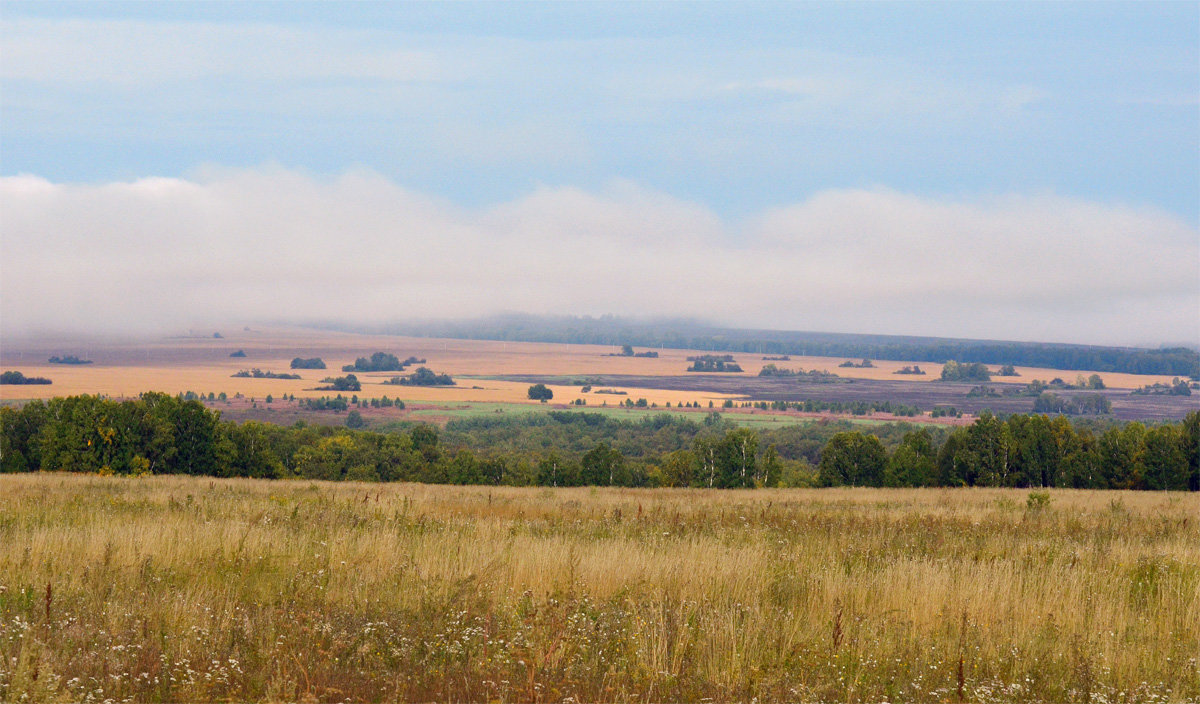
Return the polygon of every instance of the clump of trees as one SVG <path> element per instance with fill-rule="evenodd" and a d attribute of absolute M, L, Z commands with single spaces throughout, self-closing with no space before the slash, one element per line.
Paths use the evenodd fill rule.
<path fill-rule="evenodd" d="M 811 381 L 831 381 L 841 378 L 837 374 L 823 370 L 814 369 L 806 371 L 803 369 L 792 370 L 778 367 L 773 363 L 765 364 L 760 370 L 759 377 L 806 377 Z"/>
<path fill-rule="evenodd" d="M 618 356 L 644 358 L 658 358 L 660 354 L 656 351 L 651 351 L 635 352 L 631 345 L 623 345 L 620 353 L 613 353 L 607 356 Z"/>
<path fill-rule="evenodd" d="M 1035 399 L 1032 412 L 1039 413 L 1060 413 L 1072 415 L 1095 414 L 1106 414 L 1111 413 L 1111 401 L 1101 394 L 1091 393 L 1066 396 L 1062 396 L 1049 392 L 1042 392 Z"/>
<path fill-rule="evenodd" d="M 326 364 L 320 357 L 312 358 L 303 358 L 297 357 L 292 360 L 290 364 L 290 368 L 295 369 L 326 369 Z"/>
<path fill-rule="evenodd" d="M 320 411 L 324 411 L 328 410 L 338 412 L 347 410 L 350 404 L 349 400 L 339 394 L 335 397 L 303 398 L 298 401 L 299 406 L 307 410 Z"/>
<path fill-rule="evenodd" d="M 275 379 L 295 380 L 301 378 L 300 374 L 277 373 L 254 368 L 250 370 L 241 370 L 230 376 L 238 378 Z"/>
<path fill-rule="evenodd" d="M 81 365 L 92 364 L 93 360 L 82 359 L 74 355 L 67 355 L 63 356 L 51 356 L 47 361 L 52 364 L 73 365 Z"/>
<path fill-rule="evenodd" d="M 328 386 L 317 387 L 317 390 L 348 391 L 352 392 L 361 390 L 361 383 L 354 374 L 349 374 L 343 377 L 327 377 L 321 381 Z"/>
<path fill-rule="evenodd" d="M 849 368 L 873 368 L 874 366 L 873 362 L 869 359 L 864 358 L 859 362 L 855 362 L 851 360 L 847 360 L 839 364 L 838 367 Z"/>
<path fill-rule="evenodd" d="M 230 353 L 229 357 L 234 358 L 245 358 L 247 355 L 244 350 L 240 349 L 236 351 L 231 353 Z"/>
<path fill-rule="evenodd" d="M 743 402 L 739 406 L 757 408 L 764 410 L 783 411 L 792 410 L 811 413 L 822 412 L 845 413 L 858 416 L 886 413 L 901 417 L 914 417 L 923 413 L 919 407 L 889 400 L 883 401 L 828 401 L 816 399 L 807 399 L 802 401 L 787 401 L 783 400 L 767 401 Z M 731 408 L 737 406 L 731 398 L 724 401 L 724 407 Z"/>
<path fill-rule="evenodd" d="M 42 377 L 27 377 L 18 371 L 7 371 L 0 374 L 0 384 L 9 385 L 48 385 L 52 383 L 50 379 Z"/>
<path fill-rule="evenodd" d="M 442 386 L 455 385 L 455 382 L 451 376 L 447 374 L 439 374 L 434 372 L 426 367 L 422 366 L 417 368 L 414 373 L 404 377 L 398 376 L 392 378 L 384 382 L 384 384 L 418 386 Z"/>
<path fill-rule="evenodd" d="M 1063 417 L 1051 419 L 1043 415 L 1014 415 L 1003 421 L 986 413 L 970 426 L 953 431 L 939 447 L 921 430 L 909 432 L 890 456 L 861 432 L 838 433 L 822 450 L 819 475 L 822 485 L 911 486 L 972 486 L 1200 490 L 1200 412 L 1192 412 L 1181 424 L 1166 424 L 1149 428 L 1137 422 L 1112 427 L 1098 435 L 1088 429 L 1076 429 Z"/>
<path fill-rule="evenodd" d="M 1081 375 L 1077 375 L 1075 383 L 1068 383 L 1057 377 L 1047 383 L 1037 379 L 1033 380 L 1023 388 L 1021 395 L 1032 396 L 1037 396 L 1048 390 L 1102 390 L 1106 387 L 1101 377 L 1097 374 L 1093 374 L 1086 379 Z"/>
<path fill-rule="evenodd" d="M 553 398 L 553 391 L 544 384 L 539 383 L 529 387 L 527 393 L 528 399 L 535 400 L 545 403 Z"/>
<path fill-rule="evenodd" d="M 731 355 L 702 355 L 698 356 L 690 356 L 686 359 L 692 362 L 692 365 L 688 367 L 686 371 L 691 372 L 729 372 L 734 373 L 743 371 L 739 364 L 736 363 Z"/>
<path fill-rule="evenodd" d="M 920 369 L 919 365 L 914 365 L 910 366 L 904 366 L 893 374 L 906 375 L 924 375 L 927 373 Z"/>
<path fill-rule="evenodd" d="M 1190 396 L 1192 392 L 1188 382 L 1175 377 L 1169 385 L 1161 382 L 1143 386 L 1131 392 L 1140 395 L 1169 395 Z"/>
<path fill-rule="evenodd" d="M 1002 366 L 997 373 L 998 376 L 1008 377 L 1019 376 L 1013 364 L 1007 364 Z"/>
<path fill-rule="evenodd" d="M 341 369 L 346 372 L 371 372 L 402 371 L 412 364 L 424 364 L 426 360 L 411 356 L 402 361 L 394 355 L 382 352 L 376 352 L 369 359 L 363 357 L 357 358 L 354 364 L 345 366 Z"/>
<path fill-rule="evenodd" d="M 943 367 L 940 379 L 944 381 L 990 381 L 991 375 L 986 365 L 979 363 L 959 363 L 954 360 L 948 360 Z"/>

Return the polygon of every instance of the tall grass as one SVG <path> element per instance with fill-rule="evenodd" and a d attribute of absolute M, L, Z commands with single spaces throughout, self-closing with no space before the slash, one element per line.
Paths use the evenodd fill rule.
<path fill-rule="evenodd" d="M 744 700 L 815 701 L 1197 701 L 1200 691 L 1200 495 L 1050 491 L 1048 500 L 1015 490 L 780 490 L 758 491 L 539 489 L 222 480 L 173 477 L 127 479 L 43 474 L 0 476 L 0 700 L 7 701 L 285 701 L 585 701 Z"/>

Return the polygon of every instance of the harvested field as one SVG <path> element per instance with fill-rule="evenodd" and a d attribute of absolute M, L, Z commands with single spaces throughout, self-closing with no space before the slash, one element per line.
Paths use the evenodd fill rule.
<path fill-rule="evenodd" d="M 378 351 L 427 359 L 426 367 L 455 376 L 459 384 L 451 387 L 390 386 L 382 383 L 400 372 L 357 373 L 364 386 L 359 396 L 401 398 L 407 401 L 439 403 L 490 402 L 526 402 L 527 385 L 481 378 L 523 373 L 545 373 L 555 375 L 671 373 L 687 368 L 686 351 L 667 351 L 660 359 L 611 356 L 612 347 L 431 339 L 349 334 L 306 329 L 226 332 L 222 339 L 200 336 L 142 341 L 129 339 L 98 341 L 55 339 L 6 342 L 0 360 L 0 367 L 19 370 L 28 375 L 52 378 L 52 386 L 0 386 L 0 399 L 42 398 L 86 393 L 123 397 L 146 391 L 220 393 L 261 399 L 268 394 L 318 398 L 331 392 L 314 390 L 326 376 L 340 376 L 342 366 Z M 233 373 L 254 367 L 275 372 L 293 371 L 288 366 L 294 357 L 321 357 L 327 364 L 326 370 L 300 369 L 301 380 L 232 378 Z M 649 388 L 636 396 L 655 403 L 724 400 L 721 394 L 698 397 Z M 70 367 L 45 363 L 49 356 L 71 352 L 95 361 L 92 365 Z M 555 401 L 568 402 L 580 396 L 578 386 L 554 384 Z M 245 358 L 230 358 L 228 354 L 239 349 L 246 351 Z"/>
<path fill-rule="evenodd" d="M 53 379 L 50 386 L 0 386 L 0 400 L 15 400 L 87 393 L 123 397 L 146 391 L 214 393 L 260 400 L 268 396 L 321 397 L 331 392 L 315 390 L 324 377 L 341 375 L 341 366 L 378 351 L 427 359 L 426 367 L 455 376 L 457 387 L 423 387 L 383 385 L 395 372 L 357 374 L 364 385 L 359 397 L 389 397 L 422 404 L 527 403 L 527 384 L 540 380 L 553 388 L 555 404 L 585 399 L 589 406 L 620 404 L 627 396 L 585 393 L 570 381 L 593 377 L 661 407 L 666 404 L 722 402 L 729 397 L 762 399 L 889 400 L 928 407 L 940 402 L 963 409 L 1028 410 L 1033 399 L 959 399 L 969 386 L 932 384 L 941 367 L 927 362 L 874 361 L 875 368 L 841 368 L 842 358 L 794 357 L 789 361 L 765 362 L 760 355 L 734 354 L 746 372 L 733 374 L 686 374 L 687 357 L 705 352 L 660 349 L 658 358 L 612 356 L 617 349 L 605 346 L 433 339 L 343 333 L 301 328 L 274 328 L 261 330 L 224 330 L 220 339 L 211 334 L 149 339 L 58 339 L 5 340 L 0 355 L 0 368 Z M 1188 401 L 1165 397 L 1136 397 L 1112 393 L 1116 417 L 1177 418 Z M 757 377 L 758 371 L 769 362 L 785 369 L 828 370 L 855 384 L 808 384 L 791 379 Z M 328 366 L 326 370 L 298 370 L 301 380 L 231 378 L 238 371 L 252 368 L 287 373 L 293 357 L 322 357 Z M 1018 368 L 1019 377 L 995 378 L 997 385 L 1058 377 L 1071 381 L 1088 371 Z M 1165 377 L 1101 373 L 1108 386 L 1127 389 L 1170 379 Z M 94 360 L 94 364 L 76 366 L 47 364 L 48 357 L 66 353 Z M 924 376 L 897 376 L 893 371 L 917 363 L 928 373 Z M 246 357 L 230 358 L 230 352 L 244 349 Z"/>
<path fill-rule="evenodd" d="M 970 397 L 967 393 L 980 384 L 943 382 L 932 384 L 915 384 L 903 381 L 861 379 L 826 382 L 816 382 L 794 378 L 712 374 L 693 374 L 677 376 L 603 376 L 598 380 L 606 386 L 617 388 L 662 388 L 688 393 L 729 395 L 740 400 L 799 401 L 810 399 L 835 402 L 876 401 L 888 400 L 929 410 L 936 406 L 950 406 L 974 415 L 986 409 L 999 413 L 1030 413 L 1035 399 L 1026 396 Z M 1058 395 L 1069 397 L 1076 394 L 1100 393 L 1112 401 L 1112 417 L 1123 420 L 1177 420 L 1200 407 L 1200 396 L 1135 395 L 1126 390 L 1105 390 L 1100 392 L 1078 391 L 1055 391 Z M 531 375 L 509 378 L 524 383 L 537 383 L 542 377 Z"/>

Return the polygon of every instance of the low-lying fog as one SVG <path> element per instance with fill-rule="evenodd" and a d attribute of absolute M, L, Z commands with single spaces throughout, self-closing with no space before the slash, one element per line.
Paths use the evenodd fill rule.
<path fill-rule="evenodd" d="M 968 200 L 934 198 L 887 190 L 832 190 L 737 221 L 724 220 L 708 207 L 621 181 L 595 193 L 568 187 L 544 187 L 515 200 L 472 210 L 407 189 L 369 170 L 352 171 L 327 179 L 271 166 L 252 170 L 210 170 L 185 179 L 154 178 L 87 185 L 53 183 L 32 175 L 0 179 L 2 249 L 0 328 L 5 336 L 48 330 L 88 332 L 138 331 L 240 321 L 337 319 L 367 323 L 418 317 L 472 317 L 498 312 L 691 316 L 733 326 L 1121 344 L 1200 339 L 1200 234 L 1179 218 L 1149 207 L 1115 206 L 1056 196 L 1000 196 Z"/>

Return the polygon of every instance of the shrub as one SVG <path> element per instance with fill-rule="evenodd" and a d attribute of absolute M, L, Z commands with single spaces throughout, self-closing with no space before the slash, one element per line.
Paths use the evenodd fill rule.
<path fill-rule="evenodd" d="M 1026 504 L 1026 511 L 1034 513 L 1041 512 L 1049 507 L 1051 501 L 1049 492 L 1041 491 L 1042 492 L 1035 491 L 1028 494 Z"/>

